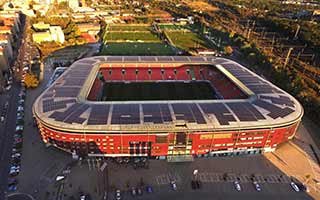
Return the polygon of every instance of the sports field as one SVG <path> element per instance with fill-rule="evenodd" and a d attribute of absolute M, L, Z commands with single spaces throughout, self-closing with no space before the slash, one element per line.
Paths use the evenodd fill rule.
<path fill-rule="evenodd" d="M 175 31 L 171 32 L 172 31 L 165 31 L 166 35 L 170 38 L 172 42 L 175 46 L 184 50 L 191 50 L 197 48 L 212 48 L 212 47 L 204 38 L 197 34 L 192 32 Z"/>
<path fill-rule="evenodd" d="M 191 28 L 188 26 L 184 25 L 168 24 L 159 24 L 157 25 L 160 29 L 161 30 L 176 31 L 180 31 L 184 30 L 187 31 Z"/>
<path fill-rule="evenodd" d="M 124 25 L 115 25 L 107 26 L 105 32 L 104 36 L 103 38 L 105 43 L 108 42 L 147 42 L 151 43 L 152 42 L 157 43 L 161 42 L 161 41 L 157 34 L 153 33 L 150 25 L 131 25 L 128 24 Z"/>
<path fill-rule="evenodd" d="M 165 55 L 176 55 L 176 52 L 168 45 L 161 43 L 107 43 L 102 50 L 100 54 L 101 55 L 152 55 L 160 55 L 158 56 Z"/>
<path fill-rule="evenodd" d="M 102 101 L 135 101 L 139 100 L 143 101 L 152 100 L 189 100 L 198 99 L 196 100 L 205 99 L 216 99 L 215 91 L 208 82 L 204 81 L 177 82 L 167 81 L 163 81 L 159 82 L 108 82 L 104 85 L 103 90 Z"/>

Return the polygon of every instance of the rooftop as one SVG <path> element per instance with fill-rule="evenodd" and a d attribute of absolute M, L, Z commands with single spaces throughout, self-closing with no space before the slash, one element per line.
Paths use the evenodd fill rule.
<path fill-rule="evenodd" d="M 60 78 L 40 95 L 33 106 L 33 113 L 44 124 L 52 128 L 78 132 L 115 132 L 123 131 L 128 132 L 141 132 L 146 131 L 163 132 L 184 130 L 197 131 L 216 131 L 240 129 L 267 128 L 282 126 L 293 123 L 301 119 L 303 113 L 303 109 L 297 100 L 287 93 L 234 61 L 223 58 L 210 57 L 164 56 L 155 57 L 151 56 L 101 56 L 81 59 L 72 64 Z M 86 100 L 101 67 L 124 66 L 129 65 L 138 67 L 142 65 L 149 68 L 151 64 L 179 66 L 183 64 L 194 65 L 206 65 L 219 70 L 247 94 L 248 98 L 244 99 L 185 100 L 181 101 L 170 100 L 162 101 L 116 101 L 100 102 Z"/>

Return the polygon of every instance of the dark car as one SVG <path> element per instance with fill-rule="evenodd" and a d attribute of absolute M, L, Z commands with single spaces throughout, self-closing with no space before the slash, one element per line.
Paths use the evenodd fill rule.
<path fill-rule="evenodd" d="M 201 182 L 198 180 L 193 180 L 192 179 L 191 184 L 192 189 L 200 189 L 201 187 Z"/>
<path fill-rule="evenodd" d="M 13 184 L 17 184 L 18 183 L 17 179 L 13 178 L 9 178 L 8 181 L 8 186 Z"/>
<path fill-rule="evenodd" d="M 17 189 L 17 185 L 15 184 L 12 184 L 8 185 L 8 191 L 11 192 L 15 192 Z"/>
<path fill-rule="evenodd" d="M 153 190 L 152 186 L 148 185 L 147 187 L 146 185 L 146 189 L 147 193 L 152 193 L 153 191 Z"/>

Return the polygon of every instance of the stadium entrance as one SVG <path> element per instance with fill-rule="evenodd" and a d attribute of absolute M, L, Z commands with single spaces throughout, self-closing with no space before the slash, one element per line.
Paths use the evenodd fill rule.
<path fill-rule="evenodd" d="M 193 161 L 193 156 L 192 156 L 190 151 L 192 146 L 192 142 L 193 141 L 189 140 L 188 135 L 186 132 L 176 132 L 174 135 L 174 139 L 172 143 L 171 142 L 169 146 L 168 157 L 168 162 L 182 162 Z"/>

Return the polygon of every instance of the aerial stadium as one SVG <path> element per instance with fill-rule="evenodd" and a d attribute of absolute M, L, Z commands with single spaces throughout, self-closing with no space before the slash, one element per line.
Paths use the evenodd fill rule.
<path fill-rule="evenodd" d="M 50 86 L 38 97 L 33 106 L 33 114 L 37 123 L 43 142 L 50 146 L 54 146 L 77 156 L 108 157 L 135 157 L 166 158 L 171 161 L 179 157 L 192 158 L 196 156 L 219 156 L 262 153 L 274 151 L 278 145 L 292 138 L 296 132 L 303 115 L 303 109 L 299 102 L 287 93 L 243 66 L 229 59 L 213 57 L 175 56 L 100 56 L 80 59 L 74 63 Z"/>

